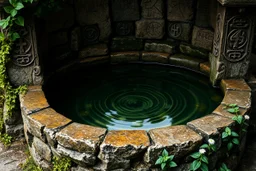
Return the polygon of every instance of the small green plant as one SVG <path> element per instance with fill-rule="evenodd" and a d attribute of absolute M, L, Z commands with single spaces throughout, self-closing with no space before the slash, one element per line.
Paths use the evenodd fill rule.
<path fill-rule="evenodd" d="M 200 170 L 204 171 L 208 171 L 208 157 L 206 155 L 206 150 L 204 149 L 200 149 L 199 152 L 196 152 L 191 155 L 190 156 L 195 159 L 190 166 L 190 170 L 195 171 L 200 169 Z"/>
<path fill-rule="evenodd" d="M 224 108 L 225 110 L 226 108 L 228 112 L 233 114 L 238 115 L 240 113 L 239 106 L 236 104 L 227 104 Z"/>
<path fill-rule="evenodd" d="M 61 158 L 54 156 L 53 159 L 53 171 L 66 171 L 70 170 L 71 164 L 71 160 L 68 158 Z"/>
<path fill-rule="evenodd" d="M 239 145 L 240 143 L 238 138 L 239 136 L 239 134 L 233 131 L 228 127 L 226 127 L 224 132 L 222 132 L 222 140 L 225 142 L 227 142 L 227 148 L 229 152 L 233 147 L 235 145 Z"/>
<path fill-rule="evenodd" d="M 163 170 L 169 167 L 170 168 L 176 167 L 178 165 L 172 160 L 174 159 L 174 155 L 171 155 L 169 156 L 167 151 L 166 150 L 165 148 L 162 152 L 162 153 L 161 157 L 160 155 L 155 164 L 156 165 L 161 165 L 161 169 Z"/>
<path fill-rule="evenodd" d="M 38 166 L 34 163 L 34 161 L 31 156 L 27 156 L 29 157 L 26 159 L 25 163 L 21 164 L 21 169 L 24 171 L 43 171 L 43 169 Z"/>
<path fill-rule="evenodd" d="M 225 163 L 222 163 L 221 167 L 217 170 L 219 171 L 231 171 L 226 165 Z"/>
<path fill-rule="evenodd" d="M 12 140 L 13 138 L 7 134 L 5 132 L 4 134 L 0 133 L 0 140 L 4 145 L 6 147 L 10 146 L 12 142 Z"/>
<path fill-rule="evenodd" d="M 206 143 L 201 146 L 200 145 L 200 149 L 205 149 L 209 152 L 206 154 L 210 155 L 214 152 L 216 152 L 217 148 L 216 150 L 215 140 L 211 139 L 210 140 L 209 138 L 208 143 L 207 145 Z"/>

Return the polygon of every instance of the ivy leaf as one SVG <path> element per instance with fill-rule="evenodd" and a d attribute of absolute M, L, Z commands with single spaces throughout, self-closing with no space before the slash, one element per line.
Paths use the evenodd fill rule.
<path fill-rule="evenodd" d="M 15 5 L 17 1 L 15 0 L 9 0 L 9 3 L 13 6 L 15 7 Z"/>
<path fill-rule="evenodd" d="M 19 2 L 15 4 L 14 7 L 16 10 L 20 10 L 20 9 L 24 8 L 24 5 L 20 2 Z"/>
<path fill-rule="evenodd" d="M 237 104 L 230 104 L 227 106 L 232 107 L 237 107 Z"/>
<path fill-rule="evenodd" d="M 1 41 L 5 39 L 5 37 L 4 33 L 0 32 L 0 39 Z M 2 97 L 1 96 L 1 98 L 2 98 Z"/>
<path fill-rule="evenodd" d="M 161 155 L 157 160 L 155 164 L 156 165 L 161 164 L 163 160 L 163 159 Z"/>
<path fill-rule="evenodd" d="M 226 138 L 227 136 L 228 138 L 228 134 L 225 132 L 223 132 L 222 135 L 222 139 Z"/>
<path fill-rule="evenodd" d="M 168 153 L 165 148 L 162 153 L 162 156 L 168 156 Z"/>
<path fill-rule="evenodd" d="M 11 10 L 15 9 L 11 6 L 5 6 L 4 9 L 6 13 L 10 14 L 11 12 Z"/>
<path fill-rule="evenodd" d="M 238 139 L 237 138 L 233 138 L 232 141 L 234 144 L 239 145 L 240 144 Z"/>
<path fill-rule="evenodd" d="M 225 131 L 230 137 L 232 131 L 231 130 L 229 127 L 227 127 L 226 126 Z"/>
<path fill-rule="evenodd" d="M 0 21 L 0 27 L 3 27 L 1 28 L 6 29 L 9 24 L 9 20 L 7 19 L 3 19 L 1 20 Z"/>
<path fill-rule="evenodd" d="M 170 168 L 175 167 L 177 167 L 177 164 L 173 161 L 171 161 L 169 165 Z"/>
<path fill-rule="evenodd" d="M 202 163 L 201 168 L 202 171 L 208 171 L 208 166 L 204 163 Z"/>
<path fill-rule="evenodd" d="M 192 170 L 194 171 L 198 169 L 198 167 L 199 169 L 201 165 L 201 161 L 195 160 L 192 164 Z"/>
<path fill-rule="evenodd" d="M 227 110 L 228 112 L 233 114 L 237 112 L 236 111 L 234 108 L 231 108 Z"/>
<path fill-rule="evenodd" d="M 161 163 L 161 168 L 163 171 L 166 165 L 166 163 Z"/>
<path fill-rule="evenodd" d="M 240 124 L 241 124 L 243 120 L 243 116 L 239 115 L 237 118 L 237 122 Z"/>
<path fill-rule="evenodd" d="M 232 131 L 231 134 L 233 137 L 239 137 L 239 135 L 235 132 Z"/>
<path fill-rule="evenodd" d="M 204 144 L 201 146 L 199 147 L 201 148 L 205 149 L 203 148 L 208 148 L 210 146 L 208 144 Z"/>
<path fill-rule="evenodd" d="M 20 35 L 18 33 L 14 32 L 15 33 L 11 34 L 11 40 L 14 41 L 19 38 L 20 38 Z"/>
<path fill-rule="evenodd" d="M 20 26 L 24 26 L 24 18 L 22 16 L 18 16 L 16 20 L 15 21 L 16 24 Z"/>
<path fill-rule="evenodd" d="M 195 159 L 197 159 L 202 155 L 198 152 L 196 152 L 191 155 L 190 156 Z"/>
<path fill-rule="evenodd" d="M 201 159 L 204 163 L 208 164 L 208 158 L 204 155 L 203 154 Z"/>
<path fill-rule="evenodd" d="M 233 147 L 233 143 L 231 142 L 230 141 L 227 145 L 228 151 L 230 151 Z"/>
<path fill-rule="evenodd" d="M 173 161 L 174 155 L 170 155 L 169 158 L 172 162 L 172 159 Z"/>

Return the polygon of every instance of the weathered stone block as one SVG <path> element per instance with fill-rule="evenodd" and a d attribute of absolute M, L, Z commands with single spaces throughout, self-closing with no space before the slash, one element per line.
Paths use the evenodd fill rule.
<path fill-rule="evenodd" d="M 143 43 L 142 39 L 138 39 L 131 37 L 115 37 L 117 38 L 113 38 L 111 45 L 111 50 L 114 51 L 138 51 L 143 49 Z"/>
<path fill-rule="evenodd" d="M 167 0 L 167 19 L 170 21 L 191 21 L 193 19 L 194 13 L 194 0 Z"/>
<path fill-rule="evenodd" d="M 220 148 L 221 144 L 221 134 L 224 130 L 226 127 L 230 127 L 234 125 L 234 121 L 231 119 L 216 115 L 211 114 L 211 115 L 206 116 L 192 121 L 187 123 L 187 126 L 199 133 L 201 135 L 207 140 L 210 138 L 214 139 L 216 143 L 217 148 Z"/>
<path fill-rule="evenodd" d="M 135 29 L 134 22 L 130 22 L 126 21 L 127 22 L 119 22 L 115 23 L 115 32 L 117 36 L 133 36 L 135 32 Z"/>
<path fill-rule="evenodd" d="M 245 81 L 244 79 L 222 79 L 221 82 L 221 87 L 224 93 L 225 92 L 228 90 L 246 91 L 251 92 L 251 89 Z"/>
<path fill-rule="evenodd" d="M 39 91 L 29 91 L 24 95 L 20 95 L 20 100 L 21 104 L 20 105 L 22 109 L 24 115 L 25 114 L 30 114 L 38 111 L 45 108 L 49 107 L 49 105 L 46 99 L 43 91 L 41 90 Z"/>
<path fill-rule="evenodd" d="M 247 109 L 251 108 L 251 92 L 245 91 L 237 91 L 227 90 L 225 94 L 225 96 L 222 102 L 222 104 L 236 104 L 240 107 L 243 108 L 247 108 Z"/>
<path fill-rule="evenodd" d="M 103 139 L 106 132 L 106 129 L 91 126 L 77 123 L 72 123 L 66 127 L 56 134 L 56 138 L 58 142 L 58 143 L 64 147 L 75 150 L 79 152 L 85 152 L 86 154 L 95 155 L 99 147 L 99 146 Z"/>
<path fill-rule="evenodd" d="M 132 51 L 128 52 L 115 52 L 111 53 L 111 63 L 126 63 L 139 61 L 140 55 L 140 53 L 135 51 L 134 52 Z"/>
<path fill-rule="evenodd" d="M 141 20 L 136 22 L 136 38 L 151 39 L 162 39 L 165 33 L 165 21 L 163 20 L 154 20 L 150 19 L 152 20 Z"/>
<path fill-rule="evenodd" d="M 200 58 L 207 59 L 209 58 L 208 51 L 206 51 L 206 50 L 194 47 L 188 44 L 180 44 L 180 47 L 179 48 L 181 52 L 190 56 L 196 57 Z"/>
<path fill-rule="evenodd" d="M 56 31 L 62 29 L 68 29 L 72 27 L 74 23 L 74 9 L 72 7 L 66 6 L 64 7 L 62 7 L 59 11 L 52 13 L 46 17 L 45 22 L 46 20 L 46 26 L 47 32 L 51 32 Z"/>
<path fill-rule="evenodd" d="M 95 45 L 91 45 L 82 49 L 79 53 L 79 58 L 82 58 L 96 56 L 103 56 L 108 54 L 108 48 L 106 44 L 97 44 Z"/>
<path fill-rule="evenodd" d="M 59 31 L 61 32 L 54 33 L 49 35 L 49 46 L 52 47 L 59 45 L 65 44 L 68 43 L 68 35 L 67 31 Z"/>
<path fill-rule="evenodd" d="M 113 21 L 135 21 L 140 19 L 140 15 L 139 2 L 138 0 L 111 0 L 112 7 L 112 11 Z"/>
<path fill-rule="evenodd" d="M 204 63 L 200 63 L 200 72 L 202 72 L 204 74 L 208 76 L 210 75 L 210 63 L 208 62 L 202 62 Z"/>
<path fill-rule="evenodd" d="M 232 119 L 235 115 L 228 112 L 227 109 L 224 109 L 225 105 L 219 105 L 213 112 L 213 114 L 215 114 L 225 117 Z M 239 110 L 239 112 L 240 110 L 239 115 L 245 116 L 243 115 L 249 115 L 250 111 L 249 113 L 248 109 L 244 109 L 240 108 Z"/>
<path fill-rule="evenodd" d="M 141 2 L 142 10 L 142 16 L 143 18 L 152 19 L 162 19 L 164 15 L 164 1 L 162 0 L 156 0 L 150 1 L 146 0 L 142 0 Z"/>
<path fill-rule="evenodd" d="M 153 62 L 166 63 L 164 64 L 168 63 L 169 59 L 169 55 L 168 53 L 152 52 L 143 52 L 142 55 L 142 61 L 149 62 Z"/>
<path fill-rule="evenodd" d="M 185 126 L 171 126 L 169 127 L 168 127 L 153 129 L 149 131 L 149 135 L 153 143 L 147 150 L 147 151 L 144 157 L 145 162 L 149 163 L 154 164 L 165 148 L 167 150 L 169 154 L 175 154 L 175 158 L 181 158 L 197 149 L 201 144 L 202 142 L 202 137 L 192 130 Z"/>
<path fill-rule="evenodd" d="M 58 145 L 57 148 L 57 152 L 72 159 L 72 160 L 78 164 L 83 166 L 90 165 L 94 165 L 96 161 L 96 157 L 94 155 L 85 153 L 72 150 L 64 147 L 60 145 Z"/>
<path fill-rule="evenodd" d="M 209 1 L 202 0 L 198 0 L 197 3 L 196 18 L 195 25 L 201 27 L 209 27 L 210 23 L 210 10 L 212 6 L 211 7 L 211 2 Z"/>
<path fill-rule="evenodd" d="M 98 57 L 92 57 L 83 59 L 80 61 L 78 61 L 82 64 L 91 65 L 95 65 L 109 63 L 110 59 L 110 57 L 108 56 L 102 56 Z"/>
<path fill-rule="evenodd" d="M 37 153 L 39 155 L 44 159 L 50 162 L 51 162 L 52 155 L 50 147 L 42 141 L 36 137 L 34 137 L 33 140 L 33 145 L 35 149 L 35 150 Z"/>
<path fill-rule="evenodd" d="M 196 46 L 197 47 L 203 48 L 208 50 L 211 51 L 213 43 L 214 33 L 213 31 L 209 29 L 201 28 L 194 26 L 192 37 L 192 45 Z"/>
<path fill-rule="evenodd" d="M 109 12 L 109 8 L 108 1 L 98 0 L 92 0 L 94 1 L 88 0 L 76 0 L 75 2 L 75 6 L 77 17 L 76 15 L 78 23 L 83 26 L 88 25 L 97 25 L 99 29 L 100 30 L 97 30 L 92 27 L 90 27 L 84 30 L 82 30 L 82 34 L 87 35 L 87 38 L 94 39 L 98 37 L 100 41 L 101 40 L 108 40 L 109 37 L 111 33 L 111 25 Z"/>
<path fill-rule="evenodd" d="M 189 42 L 191 38 L 191 34 L 192 26 L 190 23 L 171 22 L 168 22 L 168 29 L 167 27 L 169 37 L 175 39 L 184 41 Z"/>
<path fill-rule="evenodd" d="M 70 38 L 71 44 L 70 42 L 71 50 L 76 51 L 78 51 L 81 45 L 81 40 L 82 42 L 81 35 L 81 31 L 80 27 L 78 27 L 74 28 L 71 32 L 71 36 Z"/>
<path fill-rule="evenodd" d="M 145 44 L 144 50 L 146 51 L 155 52 L 160 52 L 165 53 L 174 54 L 176 50 L 176 45 L 173 44 L 173 43 L 166 41 L 147 41 Z"/>
<path fill-rule="evenodd" d="M 150 144 L 149 138 L 147 135 L 146 131 L 138 130 L 125 130 L 123 131 L 109 131 L 100 147 L 100 152 L 98 156 L 103 162 L 105 164 L 106 164 L 107 169 L 114 170 L 112 169 L 127 168 L 130 164 L 130 159 L 131 159 L 141 154 Z"/>
<path fill-rule="evenodd" d="M 200 63 L 205 61 L 202 59 L 195 58 L 181 54 L 176 54 L 171 56 L 170 56 L 169 60 L 170 64 L 174 65 L 181 66 L 189 68 L 196 70 L 200 70 Z"/>

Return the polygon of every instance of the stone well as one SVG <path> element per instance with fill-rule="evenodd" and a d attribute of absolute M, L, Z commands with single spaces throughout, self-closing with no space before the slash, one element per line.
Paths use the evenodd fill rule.
<path fill-rule="evenodd" d="M 251 106 L 251 89 L 247 84 L 248 76 L 253 69 L 251 61 L 255 51 L 254 30 L 256 0 L 105 0 L 64 0 L 61 10 L 40 19 L 36 19 L 25 13 L 25 27 L 19 31 L 22 37 L 16 44 L 12 55 L 13 60 L 8 69 L 10 79 L 14 85 L 29 84 L 29 91 L 20 98 L 21 115 L 23 119 L 23 125 L 20 119 L 12 120 L 5 118 L 5 128 L 7 133 L 15 135 L 24 131 L 31 155 L 37 164 L 46 170 L 51 170 L 53 155 L 72 158 L 73 164 L 72 170 L 119 170 L 158 170 L 154 164 L 163 149 L 176 155 L 175 160 L 179 165 L 175 170 L 188 170 L 191 162 L 190 154 L 198 150 L 199 146 L 209 138 L 213 138 L 218 142 L 219 152 L 211 158 L 211 169 L 218 167 L 220 162 L 225 160 L 231 169 L 237 164 L 243 151 L 246 136 L 242 137 L 240 148 L 229 160 L 224 158 L 220 140 L 220 134 L 226 126 L 236 127 L 230 114 L 223 109 L 224 104 L 236 103 L 241 109 L 241 115 L 249 114 Z M 104 129 L 76 123 L 56 112 L 48 103 L 41 86 L 51 73 L 65 70 L 71 66 L 84 65 L 94 65 L 108 63 L 126 63 L 139 61 L 163 63 L 184 67 L 204 73 L 214 86 L 220 86 L 225 95 L 221 105 L 209 115 L 190 122 L 184 125 L 153 129 L 149 131 L 109 131 Z M 4 1 L 0 1 L 2 6 Z"/>

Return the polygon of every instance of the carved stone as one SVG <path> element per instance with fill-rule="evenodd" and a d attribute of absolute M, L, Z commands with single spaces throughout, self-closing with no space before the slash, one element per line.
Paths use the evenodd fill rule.
<path fill-rule="evenodd" d="M 113 21 L 135 21 L 140 19 L 140 15 L 139 2 L 138 0 L 111 0 L 112 7 L 112 11 Z M 104 1 L 106 0 L 102 0 Z"/>
<path fill-rule="evenodd" d="M 115 24 L 115 32 L 117 36 L 129 36 L 134 35 L 134 22 L 119 22 Z"/>
<path fill-rule="evenodd" d="M 190 40 L 191 36 L 192 25 L 188 23 L 173 22 L 169 22 L 167 28 L 168 33 L 169 37 L 174 39 L 181 40 L 188 42 Z"/>
<path fill-rule="evenodd" d="M 165 31 L 165 21 L 163 20 L 141 20 L 136 22 L 136 38 L 151 39 L 162 39 L 164 35 Z"/>
<path fill-rule="evenodd" d="M 78 23 L 82 26 L 88 26 L 97 25 L 94 27 L 98 27 L 99 31 L 99 40 L 107 40 L 109 37 L 111 33 L 111 25 L 109 12 L 109 8 L 108 1 L 104 0 L 76 0 L 75 3 L 76 14 Z M 90 27 L 89 34 L 93 34 L 91 35 L 92 37 L 94 33 L 95 35 L 95 30 L 91 30 L 91 28 Z M 88 31 L 89 30 L 82 30 L 82 35 L 84 31 Z M 84 34 L 88 34 L 89 33 L 86 33 Z M 87 36 L 90 37 L 89 35 Z"/>
<path fill-rule="evenodd" d="M 210 51 L 212 48 L 214 33 L 212 30 L 204 28 L 199 28 L 201 27 L 194 26 L 192 37 L 192 45 L 194 45 L 194 46 L 206 49 Z"/>
<path fill-rule="evenodd" d="M 164 5 L 164 1 L 162 0 L 142 0 L 141 4 L 142 8 L 142 16 L 143 18 L 152 19 L 162 19 L 164 14 L 163 13 L 164 7 L 163 9 Z"/>
<path fill-rule="evenodd" d="M 42 84 L 43 79 L 41 71 L 41 68 L 39 64 L 39 59 L 37 49 L 37 43 L 36 38 L 35 27 L 32 19 L 31 19 L 24 21 L 26 22 L 26 26 L 18 31 L 21 37 L 18 41 L 18 42 L 14 44 L 14 47 L 12 53 L 12 62 L 8 67 L 8 73 L 10 81 L 16 86 L 27 84 L 30 85 L 38 85 Z"/>
<path fill-rule="evenodd" d="M 254 22 L 253 11 L 248 8 L 231 8 L 219 6 L 218 9 L 217 21 L 215 31 L 212 55 L 210 56 L 211 68 L 211 81 L 215 86 L 220 79 L 227 78 L 244 78 L 247 73 L 249 65 L 249 58 L 251 54 L 253 32 L 254 26 Z"/>
<path fill-rule="evenodd" d="M 167 19 L 170 21 L 191 21 L 193 19 L 194 15 L 194 0 L 167 0 Z"/>

